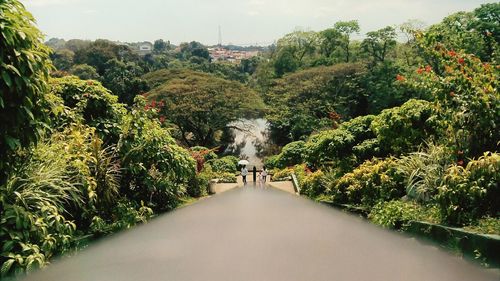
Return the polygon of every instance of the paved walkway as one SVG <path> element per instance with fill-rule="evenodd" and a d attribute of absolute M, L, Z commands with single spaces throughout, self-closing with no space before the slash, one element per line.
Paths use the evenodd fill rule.
<path fill-rule="evenodd" d="M 373 280 L 422 281 L 499 280 L 500 274 L 496 271 L 487 271 L 432 247 L 395 233 L 381 229 L 360 219 L 300 197 L 272 188 L 257 188 L 249 187 L 230 190 L 159 217 L 147 224 L 100 241 L 77 255 L 52 265 L 46 270 L 30 276 L 25 280 L 48 281 L 67 280 L 76 281 L 121 280 L 176 280 L 281 281 L 294 281 L 348 280 L 358 281 Z"/>
<path fill-rule="evenodd" d="M 287 181 L 269 182 L 271 176 L 268 176 L 267 180 L 266 187 L 271 187 L 276 188 L 289 193 L 296 194 L 295 190 L 291 181 Z M 215 193 L 217 194 L 228 191 L 234 188 L 244 186 L 243 184 L 242 177 L 238 175 L 237 179 L 237 183 L 219 183 L 215 185 Z M 252 174 L 251 176 L 247 176 L 247 183 L 246 187 L 263 187 L 258 184 L 253 182 Z"/>

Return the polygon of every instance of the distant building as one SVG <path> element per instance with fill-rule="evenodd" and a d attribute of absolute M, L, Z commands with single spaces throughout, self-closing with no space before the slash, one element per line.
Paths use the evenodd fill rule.
<path fill-rule="evenodd" d="M 229 50 L 225 48 L 221 47 L 215 47 L 213 48 L 209 48 L 208 50 L 212 59 L 212 61 L 228 61 L 228 62 L 237 64 L 241 62 L 241 60 L 250 58 L 258 55 L 258 51 L 247 51 Z"/>
<path fill-rule="evenodd" d="M 139 55 L 144 55 L 152 53 L 153 49 L 153 44 L 149 42 L 146 41 L 141 43 L 138 46 L 138 51 Z"/>

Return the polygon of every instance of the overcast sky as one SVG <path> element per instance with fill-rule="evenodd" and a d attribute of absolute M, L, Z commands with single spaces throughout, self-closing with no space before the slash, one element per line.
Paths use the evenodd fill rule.
<path fill-rule="evenodd" d="M 233 43 L 242 45 L 253 44 L 267 45 L 297 28 L 316 30 L 321 30 L 332 26 L 336 21 L 358 19 L 362 29 L 362 34 L 390 25 L 400 24 L 410 19 L 418 19 L 428 24 L 439 22 L 443 17 L 458 11 L 470 11 L 484 3 L 491 3 L 497 1 L 471 0 L 209 0 L 21 0 L 34 15 L 40 28 L 46 35 L 48 39 L 54 37 L 68 39 L 76 38 L 93 40 L 99 38 L 128 42 L 145 41 L 153 41 L 160 38 L 170 41 L 175 44 L 188 41 L 199 41 L 205 44 L 216 44 L 218 40 L 218 26 L 221 26 L 223 44 Z"/>

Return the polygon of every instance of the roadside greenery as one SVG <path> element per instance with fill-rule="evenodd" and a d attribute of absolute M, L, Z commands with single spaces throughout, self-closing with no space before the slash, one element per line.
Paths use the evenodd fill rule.
<path fill-rule="evenodd" d="M 369 32 L 363 40 L 351 39 L 361 29 L 357 21 L 341 21 L 320 32 L 298 30 L 284 36 L 258 56 L 235 64 L 211 61 L 207 48 L 198 42 L 183 43 L 177 48 L 164 40 L 156 40 L 152 54 L 139 55 L 128 46 L 101 39 L 93 41 L 50 39 L 45 46 L 32 17 L 18 0 L 0 0 L 0 194 L 0 272 L 2 277 L 29 271 L 48 265 L 53 257 L 69 252 L 83 240 L 102 236 L 146 222 L 152 217 L 208 193 L 209 180 L 216 178 L 221 182 L 236 183 L 238 157 L 221 155 L 231 141 L 234 121 L 244 117 L 264 116 L 269 122 L 269 141 L 281 151 L 264 159 L 266 167 L 272 169 L 273 180 L 285 179 L 295 173 L 304 196 L 354 206 L 369 211 L 368 218 L 385 227 L 401 228 L 412 220 L 423 220 L 491 234 L 500 234 L 500 156 L 499 33 L 499 3 L 485 4 L 470 12 L 458 12 L 425 29 L 414 22 Z M 396 41 L 398 29 L 408 37 L 405 43 Z"/>
<path fill-rule="evenodd" d="M 275 77 L 270 80 L 258 77 L 267 83 L 260 88 L 272 108 L 268 113 L 272 137 L 276 133 L 275 142 L 282 145 L 281 153 L 267 157 L 265 162 L 277 178 L 285 178 L 294 172 L 302 186 L 301 193 L 317 200 L 327 200 L 336 204 L 350 205 L 368 211 L 370 220 L 385 227 L 401 228 L 412 220 L 420 220 L 489 233 L 500 234 L 497 226 L 500 219 L 499 182 L 500 109 L 498 52 L 499 48 L 498 24 L 491 21 L 498 18 L 500 4 L 484 4 L 472 12 L 460 12 L 445 18 L 442 22 L 425 29 L 413 21 L 400 26 L 408 39 L 405 44 L 395 41 L 395 29 L 391 27 L 368 33 L 362 42 L 350 41 L 350 63 L 360 65 L 355 79 L 346 73 L 339 76 L 349 87 L 322 81 L 321 75 L 325 70 L 343 67 L 340 63 L 346 54 L 340 47 L 329 49 L 335 38 L 341 38 L 336 28 L 317 33 L 295 32 L 286 36 L 278 43 L 276 53 L 269 57 L 276 62 L 260 67 L 275 67 Z M 348 88 L 346 97 L 338 94 Z M 320 65 L 334 65 L 329 68 Z"/>

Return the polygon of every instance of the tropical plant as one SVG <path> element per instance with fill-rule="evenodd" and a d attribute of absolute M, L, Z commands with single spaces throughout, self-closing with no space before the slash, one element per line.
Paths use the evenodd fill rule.
<path fill-rule="evenodd" d="M 152 109 L 145 110 L 145 98 L 138 96 L 134 107 L 131 112 L 124 117 L 122 125 L 122 134 L 117 148 L 120 152 L 122 169 L 122 180 L 121 193 L 138 202 L 142 200 L 156 211 L 173 209 L 179 202 L 179 198 L 185 194 L 185 186 L 195 175 L 195 161 L 187 150 L 179 146 L 171 136 L 168 129 L 163 128 L 157 120 L 150 118 Z"/>
<path fill-rule="evenodd" d="M 436 197 L 444 220 L 448 223 L 454 225 L 462 225 L 470 223 L 485 216 L 498 217 L 500 213 L 500 154 L 496 153 L 485 153 L 484 155 L 475 160 L 471 160 L 465 168 L 456 164 L 449 167 L 446 171 L 443 184 L 439 187 L 439 191 Z"/>
<path fill-rule="evenodd" d="M 368 217 L 374 223 L 388 228 L 405 229 L 410 221 L 425 221 L 433 223 L 439 223 L 439 210 L 435 207 L 426 207 L 411 201 L 407 202 L 396 200 L 385 202 L 380 202 L 373 207 Z"/>
<path fill-rule="evenodd" d="M 118 103 L 118 97 L 113 95 L 97 81 L 89 80 L 85 81 L 72 76 L 67 77 L 51 79 L 51 93 L 62 98 L 65 106 L 71 109 L 72 114 L 76 115 L 77 120 L 71 121 L 80 121 L 92 127 L 95 127 L 98 134 L 105 142 L 112 143 L 116 143 L 118 139 L 121 130 L 119 126 L 122 118 L 126 111 L 124 105 Z M 63 126 L 68 124 L 58 124 Z"/>
<path fill-rule="evenodd" d="M 345 174 L 332 184 L 331 191 L 333 201 L 339 203 L 345 203 L 370 207 L 381 201 L 387 201 L 401 198 L 404 194 L 403 174 L 397 168 L 397 161 L 393 158 L 388 158 L 383 160 L 375 159 L 365 162 L 351 172 Z"/>
<path fill-rule="evenodd" d="M 51 66 L 49 60 L 49 49 L 42 43 L 43 35 L 34 25 L 34 18 L 18 0 L 5 0 L 0 2 L 0 125 L 0 184 L 4 183 L 9 166 L 14 161 L 7 161 L 14 151 L 39 139 L 48 122 L 45 110 L 48 106 L 45 99 L 48 88 L 47 84 L 48 76 Z"/>
<path fill-rule="evenodd" d="M 498 92 L 500 68 L 494 63 L 484 63 L 474 56 L 445 48 L 441 43 L 434 40 L 428 41 L 432 34 L 419 34 L 421 48 L 431 53 L 433 58 L 433 64 L 418 69 L 411 79 L 402 81 L 407 83 L 417 90 L 433 98 L 435 102 L 435 113 L 441 121 L 441 127 L 445 133 L 449 143 L 457 152 L 462 151 L 465 157 L 477 157 L 486 151 L 497 151 L 500 137 L 500 113 L 500 96 Z"/>
<path fill-rule="evenodd" d="M 432 143 L 429 143 L 426 149 L 416 152 L 414 152 L 407 156 L 402 157 L 398 162 L 398 169 L 401 170 L 405 177 L 406 192 L 409 198 L 414 199 L 420 202 L 428 202 L 438 191 L 438 187 L 442 184 L 445 172 L 447 168 L 451 163 L 450 154 L 451 156 L 451 151 L 443 146 L 436 145 Z"/>

